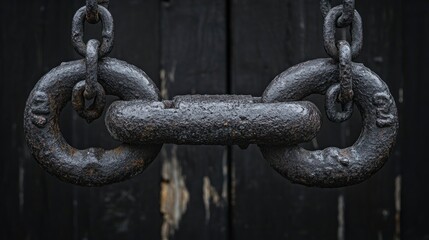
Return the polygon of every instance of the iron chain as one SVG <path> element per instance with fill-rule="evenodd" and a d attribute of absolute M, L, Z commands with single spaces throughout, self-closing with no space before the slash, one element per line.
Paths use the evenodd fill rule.
<path fill-rule="evenodd" d="M 89 122 L 91 122 L 101 116 L 105 105 L 105 93 L 103 87 L 97 82 L 98 74 L 98 63 L 99 59 L 104 57 L 112 50 L 114 33 L 113 28 L 113 19 L 109 11 L 107 10 L 108 0 L 87 0 L 86 5 L 78 10 L 73 18 L 72 31 L 72 42 L 77 52 L 85 57 L 86 69 L 86 74 L 85 81 L 77 83 L 73 90 L 72 99 L 72 103 L 73 107 L 78 114 Z M 101 18 L 103 28 L 102 31 L 102 43 L 94 39 L 89 40 L 87 44 L 83 43 L 84 35 L 84 26 L 85 22 L 93 24 L 98 22 Z M 85 99 L 88 100 L 94 99 L 93 103 L 86 109 Z M 105 4 L 103 6 L 98 4 Z"/>
<path fill-rule="evenodd" d="M 77 114 L 89 122 L 91 122 L 98 118 L 102 115 L 105 105 L 106 101 L 105 92 L 103 88 L 97 79 L 98 77 L 98 51 L 100 44 L 98 40 L 92 39 L 87 42 L 87 55 L 85 59 L 86 72 L 85 81 L 78 82 L 73 89 L 72 100 L 72 105 Z M 93 103 L 86 109 L 85 99 L 88 100 L 94 99 Z"/>
<path fill-rule="evenodd" d="M 352 23 L 354 15 L 355 7 L 355 1 L 353 0 L 343 0 L 343 5 L 342 3 L 343 9 L 341 15 L 338 19 L 336 23 L 337 27 L 343 28 L 348 26 Z M 327 16 L 332 7 L 331 0 L 321 0 L 320 3 L 320 8 L 324 19 Z"/>
<path fill-rule="evenodd" d="M 26 140 L 34 157 L 48 172 L 67 182 L 87 186 L 100 186 L 128 179 L 142 172 L 156 157 L 164 143 L 200 145 L 234 145 L 245 146 L 258 143 L 264 157 L 275 170 L 293 182 L 309 186 L 328 187 L 341 187 L 359 183 L 367 179 L 384 165 L 394 144 L 398 128 L 398 119 L 396 105 L 385 83 L 373 72 L 361 64 L 352 63 L 362 48 L 362 23 L 360 15 L 354 8 L 354 0 L 344 0 L 342 5 L 331 8 L 330 0 L 321 0 L 321 9 L 325 18 L 323 28 L 325 50 L 331 58 L 308 61 L 288 69 L 275 78 L 260 97 L 233 95 L 199 95 L 177 96 L 172 100 L 161 100 L 158 88 L 142 70 L 125 62 L 105 57 L 113 48 L 113 19 L 106 6 L 98 5 L 109 1 L 87 0 L 86 5 L 77 11 L 73 19 L 72 30 L 72 42 L 75 50 L 86 59 L 61 64 L 42 77 L 32 91 L 26 105 L 24 120 Z M 78 150 L 69 145 L 60 133 L 59 114 L 71 97 L 72 105 L 79 115 L 89 122 L 100 117 L 104 109 L 107 94 L 117 96 L 120 100 L 113 103 L 106 111 L 105 124 L 111 136 L 123 144 L 112 150 L 93 148 Z M 352 146 L 341 149 L 332 147 L 321 150 L 311 151 L 301 148 L 299 144 L 314 139 L 321 127 L 321 113 L 313 103 L 302 100 L 312 94 L 323 94 L 326 98 L 325 110 L 329 119 L 334 122 L 343 122 L 351 117 L 355 103 L 362 115 L 362 131 L 359 138 Z M 95 23 L 101 20 L 103 27 L 101 43 L 91 38 L 85 45 L 83 39 L 84 22 Z M 335 40 L 335 28 L 342 28 L 350 26 L 351 42 Z M 94 99 L 93 103 L 87 109 L 84 101 Z M 339 101 L 343 109 L 337 112 L 336 105 Z"/>
<path fill-rule="evenodd" d="M 109 0 L 86 0 L 86 21 L 92 24 L 98 23 L 100 19 L 99 16 L 99 12 L 98 5 L 102 5 L 103 7 L 108 8 L 108 6 Z"/>
<path fill-rule="evenodd" d="M 326 16 L 324 21 L 323 30 L 324 46 L 326 51 L 329 56 L 337 60 L 339 59 L 337 44 L 335 37 L 336 29 L 337 27 L 335 23 L 342 13 L 342 6 L 338 6 L 331 9 Z M 363 43 L 363 36 L 362 21 L 361 17 L 355 9 L 353 20 L 350 26 L 351 43 L 351 47 L 352 59 L 355 59 L 359 54 L 361 50 Z"/>
<path fill-rule="evenodd" d="M 99 56 L 100 58 L 104 57 L 111 52 L 113 47 L 114 35 L 114 30 L 113 19 L 110 12 L 103 6 L 99 5 L 98 8 L 99 15 L 102 23 L 102 41 L 99 50 Z M 84 42 L 84 24 L 86 20 L 87 7 L 85 6 L 78 10 L 74 16 L 72 24 L 72 43 L 75 49 L 81 56 L 86 57 L 86 45 Z"/>

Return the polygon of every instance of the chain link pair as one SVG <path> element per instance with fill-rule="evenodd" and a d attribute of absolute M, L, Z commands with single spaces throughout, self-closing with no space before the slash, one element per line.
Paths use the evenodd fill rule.
<path fill-rule="evenodd" d="M 86 68 L 86 76 L 84 81 L 77 83 L 73 90 L 72 101 L 72 105 L 75 111 L 83 118 L 90 122 L 98 118 L 102 115 L 106 101 L 105 91 L 101 85 L 97 82 L 98 72 L 98 60 L 108 55 L 112 51 L 114 36 L 113 19 L 107 8 L 108 1 L 104 0 L 87 0 L 86 5 L 78 10 L 73 18 L 72 29 L 72 43 L 76 51 L 85 58 Z M 102 24 L 102 43 L 95 39 L 90 39 L 86 45 L 83 40 L 84 32 L 84 26 L 85 22 L 96 24 L 101 20 Z M 88 107 L 86 107 L 85 100 L 93 100 L 93 103 Z M 98 4 L 105 4 L 106 7 Z"/>
<path fill-rule="evenodd" d="M 229 95 L 201 95 L 177 96 L 172 100 L 161 100 L 158 88 L 141 69 L 116 59 L 106 57 L 113 47 L 113 20 L 106 7 L 93 5 L 95 1 L 87 1 L 87 6 L 78 10 L 73 20 L 72 33 L 73 46 L 85 59 L 61 64 L 42 77 L 32 91 L 26 104 L 24 123 L 26 140 L 34 157 L 47 171 L 65 181 L 86 186 L 99 186 L 125 180 L 143 171 L 156 157 L 164 143 L 200 145 L 238 145 L 244 147 L 250 144 L 258 144 L 265 158 L 274 169 L 292 182 L 309 186 L 326 187 L 340 187 L 355 184 L 367 179 L 384 165 L 395 143 L 398 126 L 398 118 L 395 103 L 386 84 L 373 72 L 361 64 L 351 62 L 359 53 L 362 46 L 362 21 L 354 6 L 354 1 L 344 0 L 343 5 L 331 8 L 328 1 L 322 0 L 321 7 L 325 16 L 324 27 L 324 37 L 325 49 L 331 58 L 314 60 L 302 63 L 288 69 L 275 78 L 260 97 Z M 119 147 L 109 150 L 94 148 L 79 150 L 69 145 L 62 136 L 59 125 L 59 113 L 71 98 L 74 107 L 81 116 L 90 121 L 99 117 L 103 111 L 106 94 L 118 96 L 120 100 L 113 103 L 106 111 L 105 124 L 111 136 L 122 143 Z M 331 121 L 340 122 L 347 120 L 353 111 L 353 104 L 357 105 L 362 117 L 362 129 L 360 137 L 352 146 L 342 149 L 332 147 L 321 150 L 311 151 L 301 148 L 299 144 L 314 139 L 321 127 L 321 113 L 313 103 L 301 100 L 312 94 L 326 95 L 326 114 Z M 94 23 L 101 20 L 103 26 L 103 39 L 101 43 L 91 39 L 86 45 L 83 41 L 83 28 L 85 21 Z M 336 28 L 350 26 L 352 42 L 334 40 Z M 343 112 L 337 112 L 334 105 L 338 102 L 343 104 Z M 89 108 L 85 108 L 85 100 L 94 98 L 94 102 Z"/>
<path fill-rule="evenodd" d="M 325 49 L 328 55 L 338 62 L 339 70 L 340 83 L 332 86 L 328 91 L 326 95 L 326 103 L 325 107 L 327 116 L 331 121 L 338 122 L 342 122 L 347 120 L 352 116 L 353 110 L 353 85 L 351 73 L 351 68 L 352 60 L 358 56 L 362 47 L 363 41 L 362 21 L 360 15 L 355 9 L 355 4 L 354 0 L 343 0 L 343 4 L 332 8 L 330 0 L 321 0 L 320 3 L 322 14 L 324 18 L 323 33 Z M 345 28 L 350 27 L 350 32 L 352 43 L 350 44 L 345 40 L 336 41 L 335 37 L 336 29 L 339 28 Z M 342 104 L 342 112 L 337 111 L 336 106 L 337 101 Z"/>

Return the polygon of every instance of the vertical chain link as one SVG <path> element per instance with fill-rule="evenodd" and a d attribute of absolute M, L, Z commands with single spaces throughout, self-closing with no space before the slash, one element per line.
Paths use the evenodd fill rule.
<path fill-rule="evenodd" d="M 343 0 L 343 5 L 342 3 L 343 8 L 341 16 L 338 18 L 336 23 L 337 27 L 343 28 L 351 25 L 351 24 L 353 20 L 355 8 L 355 0 Z M 332 7 L 331 0 L 320 0 L 320 9 L 324 18 L 327 16 Z"/>
<path fill-rule="evenodd" d="M 86 0 L 86 21 L 89 23 L 94 24 L 99 22 L 100 21 L 99 12 L 98 6 L 100 5 L 106 8 L 108 8 L 109 0 Z"/>

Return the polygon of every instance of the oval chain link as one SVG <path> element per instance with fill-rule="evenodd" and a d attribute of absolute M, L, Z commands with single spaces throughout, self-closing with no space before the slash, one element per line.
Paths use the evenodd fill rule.
<path fill-rule="evenodd" d="M 349 26 L 352 22 L 353 21 L 355 6 L 355 0 L 343 0 L 343 10 L 341 15 L 336 22 L 337 26 L 341 28 Z M 331 0 L 321 0 L 320 3 L 320 7 L 323 17 L 325 18 L 331 9 L 332 7 Z"/>

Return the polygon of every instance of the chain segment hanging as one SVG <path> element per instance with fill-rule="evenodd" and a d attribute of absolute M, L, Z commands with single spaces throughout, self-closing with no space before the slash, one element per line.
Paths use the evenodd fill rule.
<path fill-rule="evenodd" d="M 61 134 L 59 123 L 59 114 L 68 101 L 72 100 L 73 106 L 80 116 L 90 122 L 100 116 L 104 108 L 106 94 L 116 96 L 125 101 L 140 99 L 155 101 L 159 101 L 159 91 L 150 78 L 141 70 L 134 66 L 119 60 L 106 57 L 113 47 L 113 20 L 109 11 L 99 4 L 98 11 L 103 27 L 101 44 L 96 40 L 89 40 L 88 45 L 83 42 L 83 28 L 87 14 L 87 8 L 83 7 L 77 11 L 73 19 L 72 30 L 72 42 L 77 52 L 86 59 L 61 64 L 42 77 L 31 92 L 26 104 L 24 116 L 24 127 L 26 140 L 34 157 L 50 173 L 67 182 L 87 186 L 99 186 L 125 180 L 143 171 L 153 160 L 159 152 L 162 145 L 153 144 L 141 145 L 124 143 L 113 150 L 94 148 L 79 150 L 69 145 Z M 94 102 L 89 108 L 85 108 L 85 100 L 95 97 Z"/>
<path fill-rule="evenodd" d="M 321 0 L 321 9 L 325 19 L 323 32 L 325 49 L 331 59 L 317 59 L 296 65 L 277 76 L 268 87 L 261 98 L 249 96 L 225 95 L 199 95 L 177 96 L 172 100 L 161 100 L 156 86 L 143 71 L 122 61 L 106 57 L 113 47 L 113 19 L 106 6 L 98 5 L 95 0 L 87 0 L 87 4 L 76 12 L 72 27 L 72 42 L 76 50 L 85 59 L 62 64 L 49 72 L 36 84 L 27 101 L 24 118 L 26 140 L 34 157 L 47 171 L 65 181 L 86 186 L 99 186 L 125 180 L 143 171 L 156 157 L 164 143 L 200 145 L 238 145 L 245 148 L 250 144 L 258 144 L 265 158 L 275 170 L 293 182 L 310 186 L 327 187 L 338 187 L 352 185 L 367 179 L 384 165 L 395 142 L 398 126 L 398 118 L 395 103 L 385 83 L 373 72 L 361 64 L 352 62 L 358 55 L 362 47 L 362 23 L 360 15 L 354 8 L 354 0 L 344 0 L 342 5 L 331 8 L 330 0 Z M 105 123 L 112 137 L 124 143 L 117 148 L 109 151 L 95 148 L 78 150 L 69 145 L 62 136 L 58 122 L 60 112 L 70 99 L 78 114 L 89 122 L 100 117 L 105 105 L 105 94 L 118 96 L 120 100 L 113 103 L 106 112 Z M 345 149 L 329 148 L 323 150 L 309 151 L 299 147 L 300 143 L 309 141 L 316 136 L 321 126 L 321 114 L 313 103 L 301 100 L 312 94 L 326 95 L 325 111 L 332 122 L 343 122 L 350 118 L 355 103 L 361 113 L 363 125 L 361 135 L 353 145 Z M 83 41 L 83 27 L 85 22 L 96 23 L 100 21 L 103 26 L 101 43 L 90 39 L 86 45 Z M 351 43 L 344 40 L 335 41 L 336 28 L 350 27 Z M 95 99 L 91 107 L 85 108 L 85 100 Z M 342 111 L 337 111 L 336 103 L 342 104 Z M 97 3 L 109 3 L 101 0 Z"/>

